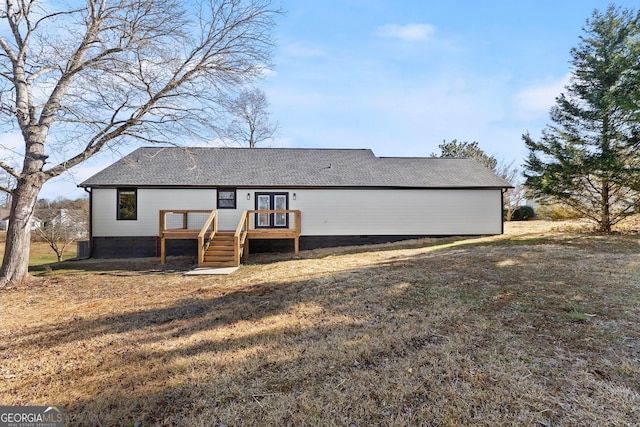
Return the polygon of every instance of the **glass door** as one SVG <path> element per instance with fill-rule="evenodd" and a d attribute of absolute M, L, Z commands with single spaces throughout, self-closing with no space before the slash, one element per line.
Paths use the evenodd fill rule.
<path fill-rule="evenodd" d="M 273 205 L 275 210 L 287 210 L 287 194 L 276 194 L 272 196 L 274 201 Z M 287 213 L 274 213 L 274 227 L 287 227 Z"/>
<path fill-rule="evenodd" d="M 256 204 L 257 202 L 256 210 L 271 210 L 271 198 L 269 194 L 258 194 L 256 197 Z M 271 214 L 267 213 L 258 213 L 256 217 L 256 227 L 271 227 Z"/>
<path fill-rule="evenodd" d="M 255 193 L 256 206 L 256 210 L 288 210 L 288 193 Z M 289 228 L 288 214 L 283 212 L 284 213 L 256 213 L 255 222 L 257 228 Z"/>

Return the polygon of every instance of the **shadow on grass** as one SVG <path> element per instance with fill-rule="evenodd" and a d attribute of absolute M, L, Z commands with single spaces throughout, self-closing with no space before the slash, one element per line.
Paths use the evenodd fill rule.
<path fill-rule="evenodd" d="M 463 424 L 474 424 L 473 402 L 489 401 L 498 395 L 504 401 L 492 409 L 491 403 L 482 409 L 506 425 L 531 412 L 531 425 L 543 411 L 551 424 L 561 424 L 568 413 L 545 409 L 564 402 L 562 394 L 552 393 L 555 382 L 544 397 L 508 394 L 513 385 L 507 377 L 476 383 L 469 370 L 481 370 L 506 351 L 505 336 L 525 347 L 532 341 L 534 348 L 522 352 L 533 361 L 525 368 L 542 389 L 555 372 L 564 379 L 569 375 L 561 361 L 535 366 L 545 352 L 571 354 L 571 361 L 601 357 L 583 337 L 590 325 L 570 323 L 564 307 L 577 291 L 561 283 L 582 283 L 585 289 L 595 288 L 598 279 L 567 267 L 552 265 L 518 244 L 505 252 L 504 241 L 483 242 L 476 239 L 452 239 L 428 246 L 434 250 L 385 260 L 373 266 L 348 269 L 303 280 L 277 282 L 266 280 L 226 291 L 223 284 L 235 284 L 233 275 L 208 288 L 194 287 L 192 296 L 158 307 L 86 318 L 81 314 L 72 319 L 12 332 L 12 341 L 31 354 L 45 348 L 53 354 L 71 346 L 82 349 L 86 364 L 69 365 L 48 381 L 71 382 L 82 398 L 63 398 L 71 425 L 135 425 L 188 425 L 202 415 L 202 420 L 221 419 L 232 425 L 305 424 L 346 425 L 390 425 L 409 422 L 445 424 L 452 418 Z M 77 261 L 81 271 L 111 271 L 115 265 Z M 568 263 L 578 260 L 581 253 L 552 252 L 553 257 L 565 256 Z M 448 382 L 469 394 L 446 396 Z M 268 413 L 266 405 L 284 405 L 284 410 Z M 451 364 L 432 372 L 440 358 Z M 443 407 L 438 394 L 455 403 Z M 612 402 L 600 401 L 596 407 L 615 407 Z M 308 421 L 314 411 L 320 414 L 317 423 Z M 424 413 L 424 419 L 408 418 L 411 413 Z M 413 243 L 393 249 L 423 248 Z M 421 368 L 424 376 L 407 372 Z M 459 341 L 459 347 L 441 348 Z M 58 361 L 62 366 L 69 361 L 62 357 Z M 604 380 L 593 384 L 605 387 Z M 398 406 L 389 410 L 389 401 Z"/>
<path fill-rule="evenodd" d="M 123 272 L 130 272 L 156 274 L 161 273 L 171 273 L 188 271 L 197 266 L 197 261 L 191 256 L 183 257 L 167 257 L 167 263 L 163 265 L 158 258 L 153 257 L 147 258 L 107 259 L 100 259 L 86 258 L 80 259 L 76 258 L 54 263 L 30 266 L 29 271 L 33 274 L 38 275 L 47 274 L 51 272 L 58 272 L 63 274 L 84 273 L 98 273 L 118 275 Z"/>
<path fill-rule="evenodd" d="M 37 275 L 46 274 L 50 272 L 74 273 L 91 272 L 117 275 L 120 271 L 157 274 L 164 272 L 170 273 L 188 271 L 197 267 L 197 259 L 191 256 L 173 256 L 167 258 L 167 263 L 163 266 L 156 257 L 140 258 L 106 259 L 85 258 L 81 259 L 75 258 L 57 262 L 30 266 L 29 271 Z M 405 240 L 396 242 L 371 245 L 333 247 L 302 251 L 298 257 L 289 252 L 276 252 L 252 253 L 246 264 L 266 264 L 295 259 L 320 259 L 331 256 L 350 255 L 355 254 L 430 247 L 445 249 L 454 244 L 477 244 L 478 236 L 469 237 L 459 236 L 443 237 Z"/>

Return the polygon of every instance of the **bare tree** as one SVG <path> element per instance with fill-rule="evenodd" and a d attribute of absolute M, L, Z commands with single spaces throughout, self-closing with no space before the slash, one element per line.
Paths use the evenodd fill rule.
<path fill-rule="evenodd" d="M 40 224 L 35 230 L 36 235 L 48 244 L 56 254 L 58 262 L 60 262 L 66 248 L 74 242 L 87 236 L 88 218 L 85 217 L 87 212 L 80 210 L 51 207 L 37 211 L 38 219 L 40 219 Z"/>
<path fill-rule="evenodd" d="M 522 181 L 520 168 L 514 165 L 515 160 L 509 163 L 500 162 L 495 169 L 496 174 L 512 184 L 514 188 L 507 189 L 503 194 L 503 205 L 506 212 L 505 219 L 510 222 L 514 212 L 522 203 L 525 199 L 525 187 Z"/>
<path fill-rule="evenodd" d="M 224 134 L 225 138 L 229 139 L 243 146 L 247 145 L 251 148 L 255 148 L 256 144 L 272 139 L 277 131 L 279 123 L 270 121 L 269 112 L 269 103 L 264 92 L 258 88 L 245 89 L 240 92 L 237 97 L 228 102 L 228 109 L 232 119 Z"/>
<path fill-rule="evenodd" d="M 280 12 L 271 8 L 269 0 L 208 0 L 184 2 L 175 0 L 72 0 L 68 2 L 46 2 L 39 0 L 3 0 L 0 15 L 0 129 L 20 128 L 24 143 L 24 157 L 16 160 L 22 167 L 14 169 L 9 162 L 0 162 L 0 168 L 15 179 L 15 187 L 0 186 L 0 190 L 13 194 L 3 265 L 0 271 L 0 286 L 27 278 L 30 232 L 28 224 L 33 215 L 34 204 L 44 183 L 106 148 L 136 140 L 151 143 L 178 143 L 195 138 L 210 140 L 221 111 L 220 102 L 229 90 L 246 85 L 259 78 L 270 64 L 274 43 L 272 34 L 275 16 Z"/>

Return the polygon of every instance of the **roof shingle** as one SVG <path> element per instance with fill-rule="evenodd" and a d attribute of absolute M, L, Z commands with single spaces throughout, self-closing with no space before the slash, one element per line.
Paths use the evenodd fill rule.
<path fill-rule="evenodd" d="M 81 183 L 81 187 L 205 187 L 220 186 L 243 187 L 385 187 L 408 188 L 506 188 L 512 185 L 472 159 L 376 157 L 372 151 L 367 149 L 222 148 L 196 147 L 144 147 L 138 149 Z"/>

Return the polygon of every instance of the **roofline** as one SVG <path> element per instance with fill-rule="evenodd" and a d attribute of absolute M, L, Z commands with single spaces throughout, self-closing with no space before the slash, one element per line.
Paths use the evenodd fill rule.
<path fill-rule="evenodd" d="M 179 146 L 171 145 L 169 146 L 142 146 L 137 148 L 130 153 L 124 156 L 125 157 L 140 149 L 164 149 L 171 148 L 185 150 L 196 149 L 217 150 L 215 149 L 226 150 L 249 150 L 253 151 L 258 150 L 280 150 L 303 151 L 369 151 L 373 152 L 372 148 L 340 148 L 320 147 L 316 148 L 310 147 L 258 147 L 251 148 L 249 147 L 207 146 Z"/>
<path fill-rule="evenodd" d="M 406 186 L 313 186 L 291 185 L 235 185 L 231 184 L 213 185 L 144 185 L 126 184 L 116 185 L 112 184 L 106 185 L 89 185 L 79 184 L 78 187 L 87 188 L 113 189 L 126 187 L 131 188 L 156 189 L 206 189 L 227 188 L 250 189 L 254 188 L 259 189 L 373 189 L 385 189 L 392 190 L 396 189 L 415 190 L 465 190 L 472 189 L 476 190 L 483 189 L 506 189 L 515 188 L 512 186 L 442 186 L 426 187 Z"/>

